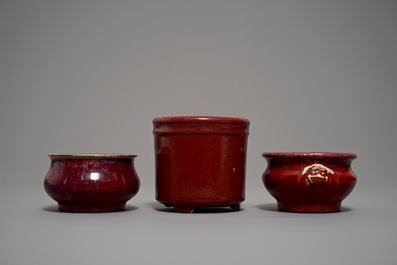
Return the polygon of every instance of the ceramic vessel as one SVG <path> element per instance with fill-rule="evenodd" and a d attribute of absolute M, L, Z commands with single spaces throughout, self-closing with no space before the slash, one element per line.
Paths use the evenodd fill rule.
<path fill-rule="evenodd" d="M 268 164 L 267 168 L 262 177 L 265 187 L 269 192 L 277 201 L 279 210 L 283 211 L 304 213 L 331 212 L 335 212 L 340 211 L 342 200 L 346 198 L 353 189 L 356 183 L 356 177 L 351 168 L 351 162 L 356 158 L 356 154 L 350 153 L 325 153 L 303 152 L 296 152 L 292 153 L 263 153 L 263 157 L 267 160 Z"/>
<path fill-rule="evenodd" d="M 247 119 L 227 117 L 189 116 L 180 116 L 178 117 L 161 117 L 153 120 L 155 141 L 156 185 L 156 199 L 167 207 L 173 207 L 176 212 L 190 213 L 200 207 L 224 207 L 229 206 L 235 210 L 240 210 L 240 204 L 245 198 L 245 169 L 247 142 L 249 123 Z"/>
<path fill-rule="evenodd" d="M 44 181 L 44 186 L 45 190 L 50 197 L 57 201 L 59 210 L 69 212 L 102 212 L 121 211 L 125 209 L 125 205 L 127 201 L 137 194 L 140 184 L 139 179 L 134 167 L 133 161 L 136 156 L 128 154 L 50 154 L 51 165 Z"/>

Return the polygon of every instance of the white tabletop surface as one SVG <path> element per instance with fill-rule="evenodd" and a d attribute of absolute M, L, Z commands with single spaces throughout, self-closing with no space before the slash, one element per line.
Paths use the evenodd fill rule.
<path fill-rule="evenodd" d="M 136 197 L 129 201 L 125 212 L 93 214 L 59 213 L 56 205 L 45 193 L 41 187 L 25 187 L 1 186 L 0 191 L 0 236 L 0 264 L 7 264 L 173 264 L 338 264 L 397 264 L 397 194 L 393 186 L 366 187 L 358 185 L 351 195 L 343 202 L 343 212 L 327 214 L 299 214 L 280 212 L 276 210 L 275 201 L 270 198 L 263 188 L 263 193 L 248 194 L 240 212 L 232 212 L 225 209 L 213 210 L 191 214 L 181 214 L 175 213 L 154 201 L 153 191 L 144 188 Z"/>

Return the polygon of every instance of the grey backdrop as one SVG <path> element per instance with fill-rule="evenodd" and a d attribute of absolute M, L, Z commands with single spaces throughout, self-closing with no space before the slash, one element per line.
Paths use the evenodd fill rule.
<path fill-rule="evenodd" d="M 274 201 L 264 189 L 260 178 L 267 164 L 260 154 L 265 151 L 330 151 L 355 152 L 359 155 L 352 165 L 358 177 L 358 185 L 350 200 L 353 206 L 360 194 L 376 197 L 366 191 L 373 186 L 385 187 L 397 185 L 395 173 L 397 122 L 396 90 L 397 78 L 397 1 L 294 1 L 235 1 L 231 0 L 199 1 L 87 1 L 34 1 L 0 0 L 0 185 L 5 189 L 28 190 L 38 198 L 30 207 L 38 207 L 32 215 L 39 216 L 42 208 L 54 203 L 43 191 L 42 182 L 50 163 L 47 153 L 77 152 L 125 152 L 137 154 L 136 167 L 142 183 L 138 197 L 154 202 L 154 164 L 152 119 L 158 116 L 181 115 L 215 115 L 245 117 L 251 121 L 247 165 L 247 201 L 256 197 L 266 203 Z M 3 209 L 12 209 L 6 196 L 3 191 Z M 28 195 L 19 193 L 19 202 L 33 201 Z M 2 231 L 16 231 L 22 227 L 9 226 Z M 153 205 L 139 206 L 148 212 Z M 386 253 L 397 260 L 393 251 Z M 8 261 L 16 261 L 9 254 Z"/>
<path fill-rule="evenodd" d="M 266 164 L 260 153 L 267 151 L 342 151 L 357 152 L 358 158 L 353 165 L 362 185 L 372 185 L 380 182 L 397 184 L 394 171 L 397 128 L 396 86 L 397 82 L 397 1 L 13 1 L 0 1 L 0 120 L 1 126 L 0 151 L 1 184 L 40 185 L 49 165 L 48 153 L 71 152 L 131 152 L 138 155 L 136 166 L 142 180 L 142 190 L 154 184 L 154 169 L 152 119 L 157 116 L 178 115 L 220 115 L 245 117 L 251 120 L 247 170 L 247 184 L 257 186 Z"/>
<path fill-rule="evenodd" d="M 131 152 L 138 155 L 136 166 L 142 180 L 142 192 L 154 182 L 152 119 L 157 116 L 178 115 L 220 115 L 245 117 L 251 120 L 247 172 L 247 184 L 256 186 L 266 164 L 260 153 L 266 151 L 342 151 L 357 152 L 358 158 L 353 165 L 362 185 L 372 185 L 380 182 L 397 183 L 394 173 L 397 127 L 396 87 L 397 81 L 397 1 L 13 1 L 0 1 L 0 120 L 1 124 L 0 153 L 1 183 L 28 185 L 40 184 L 49 166 L 47 153 L 68 152 Z"/>

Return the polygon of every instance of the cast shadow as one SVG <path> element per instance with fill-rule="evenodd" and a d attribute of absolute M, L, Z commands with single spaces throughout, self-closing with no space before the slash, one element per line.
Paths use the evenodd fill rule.
<path fill-rule="evenodd" d="M 229 207 L 204 207 L 202 208 L 198 208 L 192 213 L 195 214 L 202 214 L 221 213 L 232 213 L 239 212 L 244 210 L 245 209 L 241 208 L 237 211 Z M 151 202 L 146 204 L 152 208 L 156 211 L 170 213 L 176 213 L 173 207 L 167 207 L 159 203 L 155 202 Z"/>
<path fill-rule="evenodd" d="M 43 211 L 52 212 L 65 213 L 60 211 L 59 212 L 58 206 L 59 205 L 49 205 L 42 208 Z M 138 207 L 131 205 L 126 204 L 125 210 L 121 211 L 115 211 L 118 212 L 125 212 L 134 211 L 138 209 Z M 110 211 L 109 213 L 111 213 Z"/>
<path fill-rule="evenodd" d="M 277 212 L 281 212 L 283 211 L 279 211 L 278 208 L 277 203 L 266 203 L 268 204 L 264 204 L 256 205 L 256 207 L 262 210 L 267 211 Z M 344 206 L 341 206 L 341 211 L 339 212 L 345 212 L 352 211 L 352 208 Z M 322 214 L 326 214 L 328 213 L 324 213 Z"/>
<path fill-rule="evenodd" d="M 278 212 L 278 208 L 276 203 L 268 203 L 266 204 L 262 204 L 255 206 L 258 208 L 262 210 L 269 211 Z"/>

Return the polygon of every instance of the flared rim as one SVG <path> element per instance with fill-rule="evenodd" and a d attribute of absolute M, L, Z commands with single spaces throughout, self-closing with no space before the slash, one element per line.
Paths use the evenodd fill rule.
<path fill-rule="evenodd" d="M 138 156 L 133 154 L 119 153 L 53 153 L 47 155 L 52 159 L 128 159 L 133 158 Z"/>
<path fill-rule="evenodd" d="M 250 122 L 248 119 L 244 118 L 235 117 L 215 116 L 169 116 L 167 117 L 158 117 L 154 119 L 153 118 L 153 123 L 157 124 L 168 123 L 218 123 L 239 124 L 249 124 Z"/>
<path fill-rule="evenodd" d="M 266 158 L 301 158 L 305 159 L 305 158 L 309 159 L 314 158 L 330 158 L 351 159 L 355 159 L 357 156 L 357 154 L 348 152 L 265 152 L 261 155 Z"/>

